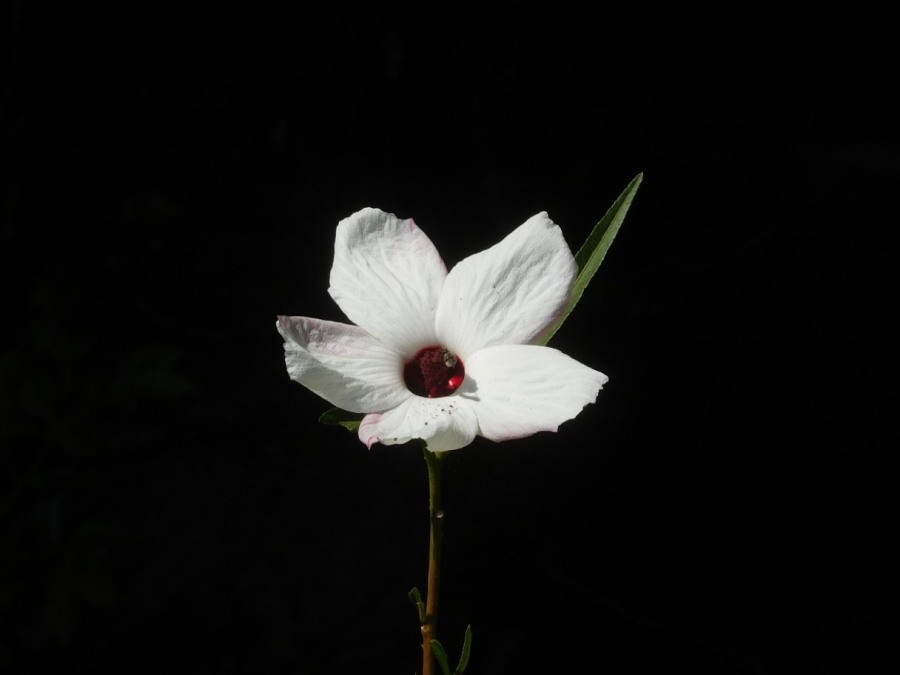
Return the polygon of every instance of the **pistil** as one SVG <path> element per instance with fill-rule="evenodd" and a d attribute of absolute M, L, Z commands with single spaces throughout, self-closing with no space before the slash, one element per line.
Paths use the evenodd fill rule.
<path fill-rule="evenodd" d="M 440 345 L 422 348 L 404 368 L 404 379 L 409 390 L 416 395 L 432 398 L 443 397 L 453 394 L 462 384 L 465 378 L 465 371 L 462 359 Z"/>

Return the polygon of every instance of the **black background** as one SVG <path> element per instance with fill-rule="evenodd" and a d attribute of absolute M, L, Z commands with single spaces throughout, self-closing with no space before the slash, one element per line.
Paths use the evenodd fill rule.
<path fill-rule="evenodd" d="M 425 465 L 417 446 L 364 448 L 351 433 L 315 422 L 329 405 L 287 378 L 275 314 L 343 319 L 326 290 L 336 223 L 367 204 L 417 220 L 449 265 L 496 242 L 534 213 L 547 210 L 575 250 L 631 178 L 643 171 L 645 180 L 606 262 L 553 345 L 611 377 L 595 404 L 554 433 L 499 445 L 480 439 L 446 459 L 446 525 L 440 637 L 453 655 L 469 622 L 475 634 L 470 673 L 596 672 L 601 673 L 884 673 L 898 670 L 896 474 L 896 343 L 887 326 L 896 308 L 895 197 L 900 170 L 887 47 L 876 16 L 813 17 L 794 28 L 766 17 L 662 17 L 642 7 L 631 16 L 589 16 L 558 8 L 532 12 L 505 3 L 310 3 L 302 9 L 201 6 L 92 11 L 75 2 L 39 7 L 20 2 L 4 8 L 0 235 L 4 328 L 0 342 L 0 669 L 5 672 L 414 673 L 421 668 L 417 619 L 405 594 L 425 582 L 428 525 Z"/>

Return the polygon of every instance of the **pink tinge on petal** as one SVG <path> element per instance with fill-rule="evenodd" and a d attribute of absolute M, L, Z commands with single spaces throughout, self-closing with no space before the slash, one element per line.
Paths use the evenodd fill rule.
<path fill-rule="evenodd" d="M 370 449 L 379 439 L 377 433 L 377 428 L 381 418 L 381 414 L 367 414 L 361 422 L 358 431 L 358 438 Z"/>

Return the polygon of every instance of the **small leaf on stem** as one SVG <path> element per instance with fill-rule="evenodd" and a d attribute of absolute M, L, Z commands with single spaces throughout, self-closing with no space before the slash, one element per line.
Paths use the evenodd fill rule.
<path fill-rule="evenodd" d="M 455 675 L 463 675 L 470 659 L 472 633 L 470 624 L 466 628 L 462 652 L 459 663 L 454 674 Z"/>
<path fill-rule="evenodd" d="M 424 624 L 426 615 L 424 602 L 422 600 L 420 592 L 417 587 L 414 587 L 409 591 L 408 596 L 413 604 L 417 607 L 420 624 Z"/>
<path fill-rule="evenodd" d="M 439 664 L 444 675 L 451 675 L 448 658 L 446 652 L 438 640 L 431 640 L 431 644 L 434 655 Z"/>
<path fill-rule="evenodd" d="M 361 421 L 365 415 L 362 413 L 353 413 L 336 407 L 328 410 L 318 417 L 319 422 L 326 425 L 340 425 L 352 432 L 357 432 Z"/>

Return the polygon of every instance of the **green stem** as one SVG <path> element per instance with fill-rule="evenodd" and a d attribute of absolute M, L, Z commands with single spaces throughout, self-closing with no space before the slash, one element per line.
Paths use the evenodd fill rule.
<path fill-rule="evenodd" d="M 429 544 L 429 559 L 425 618 L 421 628 L 423 640 L 423 664 L 422 675 L 434 675 L 435 670 L 434 666 L 435 662 L 431 641 L 436 639 L 439 582 L 440 576 L 441 545 L 443 518 L 444 514 L 441 508 L 441 466 L 442 454 L 430 452 L 424 447 L 424 455 L 428 469 L 429 491 L 430 535 Z"/>

